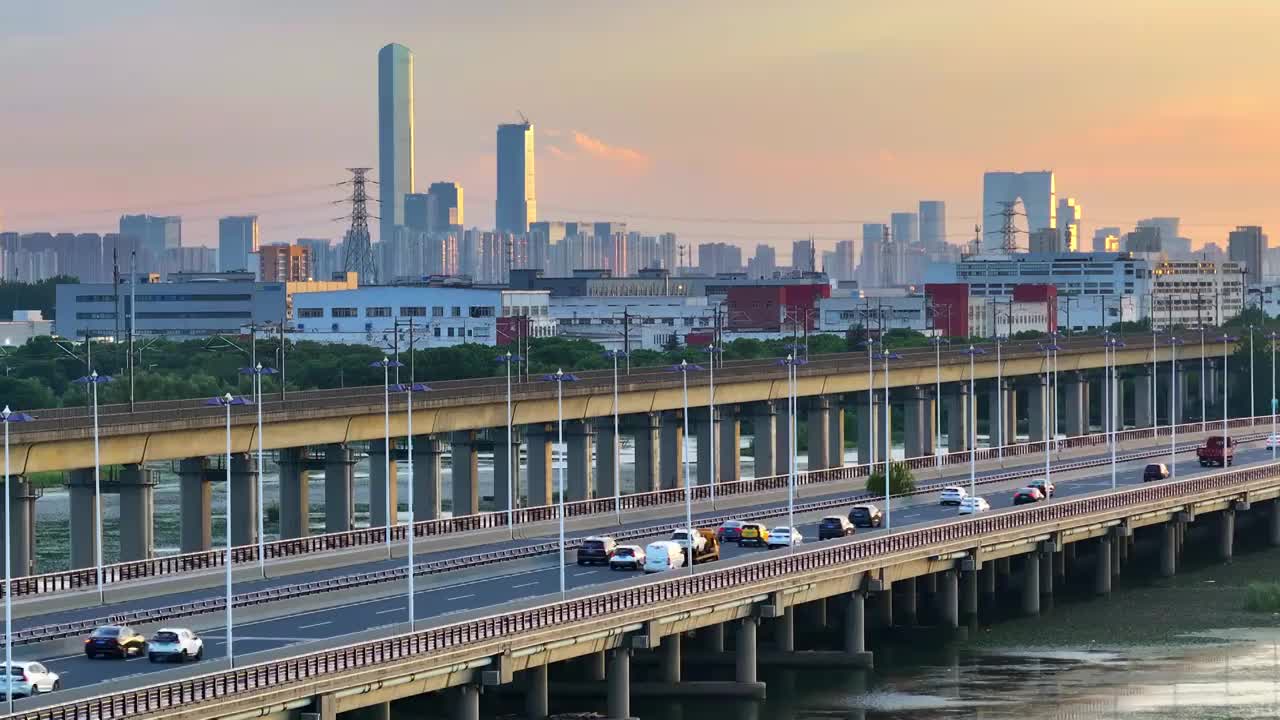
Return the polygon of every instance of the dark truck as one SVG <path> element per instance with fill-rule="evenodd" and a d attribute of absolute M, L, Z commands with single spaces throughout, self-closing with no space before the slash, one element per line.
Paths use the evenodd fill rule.
<path fill-rule="evenodd" d="M 1196 453 L 1201 466 L 1205 467 L 1214 465 L 1222 467 L 1233 465 L 1235 441 L 1230 437 L 1214 435 L 1207 438 L 1203 446 L 1197 449 Z"/>

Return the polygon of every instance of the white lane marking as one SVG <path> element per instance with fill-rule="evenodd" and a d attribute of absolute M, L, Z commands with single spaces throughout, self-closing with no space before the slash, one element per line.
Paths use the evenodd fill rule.
<path fill-rule="evenodd" d="M 321 622 L 304 625 L 299 626 L 298 629 L 302 630 L 314 628 L 332 624 L 332 621 L 323 621 Z"/>
<path fill-rule="evenodd" d="M 526 583 L 515 585 L 514 584 L 513 589 L 517 589 L 535 586 L 541 583 L 536 581 L 534 582 Z"/>
<path fill-rule="evenodd" d="M 402 607 L 395 607 L 397 608 L 392 608 L 378 611 L 374 614 L 379 615 L 400 612 L 404 612 L 407 610 Z"/>
<path fill-rule="evenodd" d="M 471 598 L 475 596 L 474 594 L 465 595 L 447 598 L 447 601 L 456 601 Z"/>
<path fill-rule="evenodd" d="M 573 575 L 573 577 L 578 577 L 595 574 L 594 570 L 590 571 L 575 573 Z"/>

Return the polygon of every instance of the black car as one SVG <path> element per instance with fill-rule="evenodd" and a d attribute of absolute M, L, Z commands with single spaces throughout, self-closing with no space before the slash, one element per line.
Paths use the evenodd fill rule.
<path fill-rule="evenodd" d="M 840 538 L 855 534 L 855 528 L 850 521 L 843 517 L 837 516 L 823 517 L 819 524 L 818 536 L 819 540 L 824 540 Z"/>
<path fill-rule="evenodd" d="M 1148 482 L 1168 479 L 1170 476 L 1170 471 L 1166 465 L 1158 463 L 1147 464 L 1144 469 L 1143 476 L 1143 481 Z"/>
<path fill-rule="evenodd" d="M 883 517 L 881 511 L 876 507 L 872 505 L 859 505 L 853 507 L 848 515 L 849 521 L 856 527 L 880 527 L 883 522 Z"/>
<path fill-rule="evenodd" d="M 610 558 L 616 545 L 616 541 L 610 537 L 589 537 L 584 540 L 577 553 L 577 565 L 599 564 L 603 565 L 608 564 Z"/>
<path fill-rule="evenodd" d="M 84 642 L 86 656 L 91 659 L 100 656 L 116 656 L 121 657 L 138 656 L 145 654 L 147 644 L 145 638 L 128 626 L 120 625 L 101 626 L 94 630 Z"/>

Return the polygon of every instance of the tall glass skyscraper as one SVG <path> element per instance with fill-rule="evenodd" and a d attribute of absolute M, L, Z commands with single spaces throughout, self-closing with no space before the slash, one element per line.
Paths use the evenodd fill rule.
<path fill-rule="evenodd" d="M 537 221 L 536 208 L 534 152 L 534 130 L 532 124 L 527 122 L 499 125 L 497 133 L 497 194 L 495 218 L 497 232 L 527 233 L 530 223 Z"/>
<path fill-rule="evenodd" d="M 407 47 L 397 44 L 389 44 L 380 50 L 378 56 L 379 189 L 380 195 L 380 241 L 394 238 L 394 227 L 404 224 L 404 195 L 414 192 L 414 112 L 413 89 L 413 54 Z"/>

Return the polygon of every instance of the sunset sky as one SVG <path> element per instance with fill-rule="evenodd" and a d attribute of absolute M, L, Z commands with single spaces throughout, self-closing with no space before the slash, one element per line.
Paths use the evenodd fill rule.
<path fill-rule="evenodd" d="M 624 219 L 634 230 L 679 232 L 686 241 L 777 242 L 786 261 L 792 239 L 815 234 L 823 248 L 923 199 L 945 199 L 953 243 L 973 235 L 984 170 L 1055 170 L 1059 194 L 1077 197 L 1084 208 L 1086 241 L 1101 224 L 1130 228 L 1139 216 L 1179 215 L 1187 237 L 1223 243 L 1229 226 L 1258 223 L 1280 237 L 1279 1 L 1087 0 L 1047 3 L 994 0 L 885 0 L 570 2 L 338 2 L 323 0 L 189 2 L 44 0 L 0 5 L 0 227 L 25 231 L 113 231 L 122 211 L 183 215 L 186 244 L 214 244 L 218 215 L 258 213 L 264 242 L 286 242 L 300 236 L 339 238 L 343 168 L 376 161 L 376 52 L 390 41 L 415 51 L 417 185 L 452 179 L 465 187 L 467 224 L 488 227 L 493 223 L 495 125 L 527 115 L 537 126 L 538 219 Z"/>

